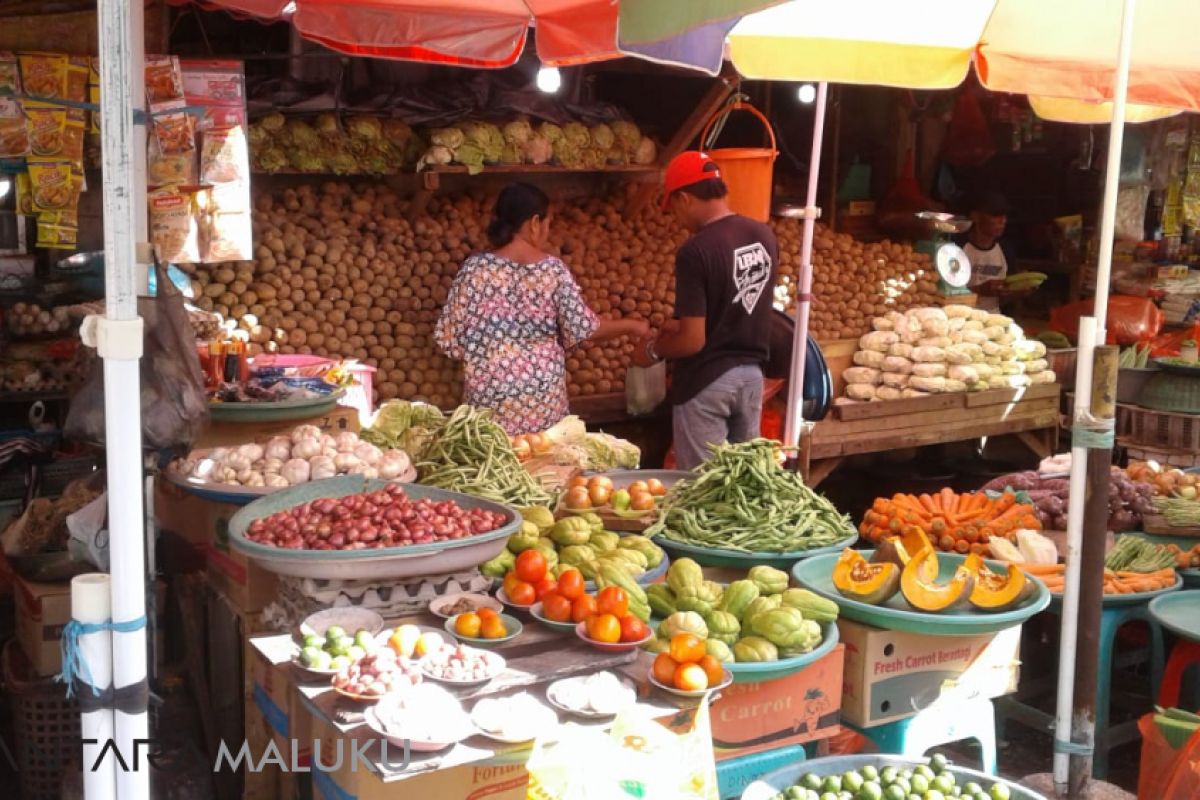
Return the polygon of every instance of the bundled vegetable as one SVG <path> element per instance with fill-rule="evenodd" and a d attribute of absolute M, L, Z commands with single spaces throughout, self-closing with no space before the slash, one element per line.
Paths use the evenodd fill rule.
<path fill-rule="evenodd" d="M 1149 343 L 1135 345 L 1131 347 L 1122 348 L 1119 355 L 1118 368 L 1127 368 L 1144 369 L 1148 368 L 1152 348 Z"/>
<path fill-rule="evenodd" d="M 504 430 L 491 419 L 491 412 L 462 405 L 455 410 L 425 450 L 417 466 L 421 483 L 490 499 L 518 506 L 551 506 L 554 498 L 520 463 Z"/>
<path fill-rule="evenodd" d="M 1018 502 L 1015 494 L 1009 491 L 994 498 L 983 492 L 958 495 L 947 487 L 938 493 L 918 495 L 896 494 L 891 499 L 879 498 L 865 514 L 858 531 L 867 541 L 878 542 L 886 537 L 918 529 L 927 534 L 931 543 L 945 552 L 984 553 L 991 538 L 1013 538 L 1018 529 L 1040 529 L 1041 525 L 1032 506 Z"/>
<path fill-rule="evenodd" d="M 1018 491 L 1026 495 L 1034 504 L 1042 528 L 1050 530 L 1067 530 L 1067 511 L 1070 483 L 1068 478 L 1047 478 L 1034 470 L 997 477 L 983 487 L 984 491 Z M 1136 529 L 1141 522 L 1142 516 L 1153 511 L 1152 489 L 1149 484 L 1135 482 L 1121 469 L 1113 467 L 1111 472 L 1108 503 L 1109 507 L 1108 529 L 1117 532 Z"/>
<path fill-rule="evenodd" d="M 1165 546 L 1156 544 L 1136 536 L 1122 536 L 1117 539 L 1115 546 L 1107 555 L 1105 561 L 1106 568 L 1115 571 L 1146 573 L 1156 572 L 1163 569 L 1176 567 L 1176 559 L 1171 550 Z"/>
<path fill-rule="evenodd" d="M 695 479 L 681 481 L 673 486 L 663 500 L 659 519 L 646 530 L 646 534 L 700 546 L 744 552 L 795 552 L 836 544 L 854 534 L 849 518 L 839 513 L 827 499 L 808 488 L 798 474 L 783 469 L 776 459 L 778 443 L 762 438 L 743 443 L 718 445 L 714 448 L 712 457 L 697 469 Z"/>

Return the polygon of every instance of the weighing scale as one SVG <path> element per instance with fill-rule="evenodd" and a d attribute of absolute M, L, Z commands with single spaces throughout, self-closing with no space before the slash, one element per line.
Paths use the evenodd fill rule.
<path fill-rule="evenodd" d="M 973 294 L 967 287 L 971 277 L 971 266 L 968 257 L 961 247 L 951 241 L 950 237 L 967 231 L 971 226 L 971 220 L 939 212 L 920 212 L 915 215 L 924 231 L 925 237 L 915 243 L 914 249 L 931 257 L 938 274 L 938 293 L 944 297 L 960 297 Z"/>

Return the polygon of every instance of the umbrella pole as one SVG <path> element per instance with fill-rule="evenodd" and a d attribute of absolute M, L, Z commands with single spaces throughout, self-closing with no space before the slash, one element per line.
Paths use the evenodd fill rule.
<path fill-rule="evenodd" d="M 136 124 L 133 111 L 144 107 L 144 24 L 142 4 L 116 0 L 98 0 L 100 62 L 105 263 L 105 318 L 93 320 L 96 347 L 103 360 L 111 589 L 113 688 L 122 697 L 114 716 L 114 743 L 131 769 L 117 771 L 116 786 L 119 800 L 146 800 L 149 796 L 149 768 L 144 747 L 149 738 L 146 677 L 147 673 L 143 481 L 139 360 L 143 349 L 143 323 L 137 312 L 136 243 L 146 239 L 144 180 L 138 161 L 144 162 L 145 126 Z"/>
<path fill-rule="evenodd" d="M 795 447 L 799 442 L 803 420 L 803 388 L 812 282 L 812 269 L 811 256 L 815 222 L 820 212 L 817 203 L 818 182 L 824 129 L 828 84 L 822 81 L 818 85 L 814 121 L 801 253 L 801 266 L 797 287 L 797 300 L 791 368 L 789 373 L 787 410 L 784 433 L 784 444 L 789 447 Z"/>
<path fill-rule="evenodd" d="M 1111 347 L 1096 348 L 1106 340 L 1106 322 L 1117 198 L 1136 0 L 1124 0 L 1120 41 L 1115 74 L 1101 222 L 1093 321 L 1081 318 L 1075 405 L 1068 527 L 1067 575 L 1064 588 L 1058 701 L 1055 732 L 1054 779 L 1057 793 L 1079 798 L 1091 776 L 1094 741 L 1099 618 L 1102 599 L 1103 542 L 1107 524 L 1109 469 L 1111 462 L 1116 367 Z M 1084 541 L 1084 526 L 1093 534 Z"/>

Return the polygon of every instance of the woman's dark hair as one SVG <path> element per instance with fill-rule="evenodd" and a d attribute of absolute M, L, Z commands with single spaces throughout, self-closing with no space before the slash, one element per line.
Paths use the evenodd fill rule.
<path fill-rule="evenodd" d="M 493 212 L 493 217 L 487 229 L 488 239 L 494 247 L 502 247 L 510 243 L 517 232 L 525 222 L 534 217 L 546 218 L 550 207 L 549 197 L 540 189 L 523 181 L 507 185 L 499 194 Z"/>
<path fill-rule="evenodd" d="M 726 197 L 728 193 L 728 188 L 725 182 L 720 178 L 711 178 L 683 187 L 677 191 L 694 196 L 699 200 L 706 201 L 720 199 Z"/>

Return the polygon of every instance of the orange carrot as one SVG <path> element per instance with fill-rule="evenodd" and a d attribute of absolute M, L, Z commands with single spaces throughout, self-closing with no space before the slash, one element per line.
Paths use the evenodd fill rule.
<path fill-rule="evenodd" d="M 1014 493 L 1010 492 L 1006 492 L 994 501 L 993 507 L 997 515 L 999 515 L 1008 510 L 1016 503 L 1016 498 Z"/>
<path fill-rule="evenodd" d="M 946 513 L 950 514 L 954 513 L 957 498 L 953 490 L 948 487 L 941 489 L 940 496 L 941 504 L 942 508 Z"/>

